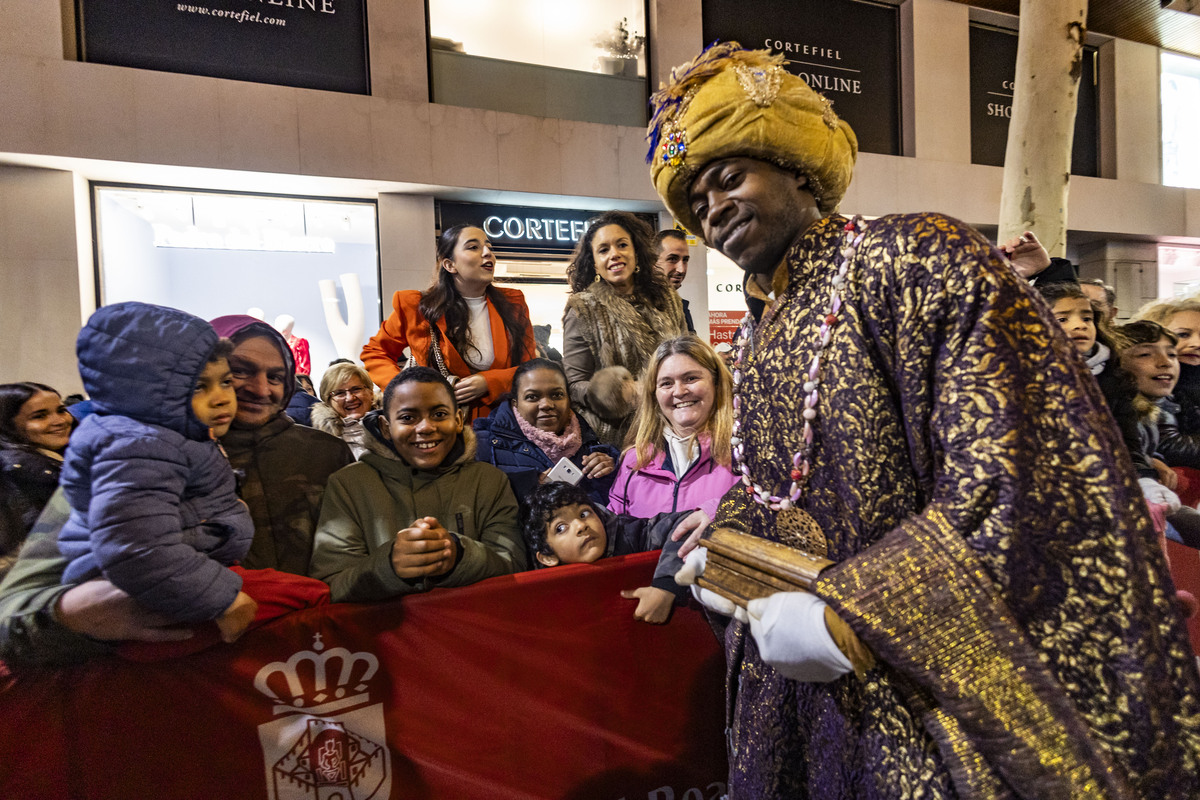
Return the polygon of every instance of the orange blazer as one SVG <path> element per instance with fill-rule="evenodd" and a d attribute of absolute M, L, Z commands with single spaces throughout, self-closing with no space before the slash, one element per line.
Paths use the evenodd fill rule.
<path fill-rule="evenodd" d="M 409 347 L 418 364 L 437 367 L 426 363 L 431 340 L 429 324 L 419 310 L 421 292 L 412 289 L 395 292 L 393 299 L 393 312 L 364 347 L 360 356 L 374 383 L 382 389 L 403 369 L 404 349 Z M 487 393 L 473 404 L 469 420 L 487 416 L 491 408 L 511 387 L 512 377 L 518 364 L 510 363 L 510 341 L 499 314 L 489 301 L 488 308 L 495 356 L 492 365 L 479 373 L 487 382 Z M 445 318 L 438 322 L 440 348 L 446 367 L 454 376 L 465 377 L 475 374 L 450 341 L 446 331 Z M 527 305 L 523 293 L 514 289 L 494 287 L 525 317 L 525 327 L 523 336 L 526 359 L 532 358 L 537 354 Z"/>

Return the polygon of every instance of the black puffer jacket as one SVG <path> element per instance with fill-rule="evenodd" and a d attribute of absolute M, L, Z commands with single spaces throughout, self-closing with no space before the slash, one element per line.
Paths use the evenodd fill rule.
<path fill-rule="evenodd" d="M 1178 411 L 1173 415 L 1164 415 L 1159 424 L 1160 443 L 1159 450 L 1165 463 L 1173 467 L 1186 467 L 1200 469 L 1200 367 L 1181 364 L 1179 381 L 1172 398 L 1178 406 Z"/>
<path fill-rule="evenodd" d="M 36 449 L 4 445 L 0 450 L 0 577 L 4 574 L 39 515 L 58 485 L 62 461 Z"/>

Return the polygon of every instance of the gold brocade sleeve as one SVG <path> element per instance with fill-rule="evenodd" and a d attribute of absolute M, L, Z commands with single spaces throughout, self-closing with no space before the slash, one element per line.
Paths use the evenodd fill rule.
<path fill-rule="evenodd" d="M 1088 730 L 997 594 L 991 577 L 937 508 L 930 508 L 872 546 L 870 559 L 854 559 L 826 570 L 819 581 L 816 592 L 831 602 L 885 662 L 912 678 L 932 695 L 943 724 L 930 732 L 941 740 L 943 756 L 953 753 L 959 762 L 949 764 L 959 788 L 986 781 L 986 770 L 979 768 L 977 750 L 1020 796 L 1051 800 L 1074 798 L 1131 798 L 1135 796 L 1101 750 L 1093 746 Z"/>

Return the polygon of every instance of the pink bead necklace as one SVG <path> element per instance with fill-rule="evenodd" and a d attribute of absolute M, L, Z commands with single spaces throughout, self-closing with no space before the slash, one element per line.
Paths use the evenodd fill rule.
<path fill-rule="evenodd" d="M 754 481 L 743 458 L 740 400 L 743 371 L 753 350 L 753 316 L 748 313 L 741 323 L 736 341 L 737 351 L 733 372 L 733 397 L 734 419 L 731 443 L 735 469 L 747 491 L 756 502 L 774 511 L 786 511 L 794 507 L 801 498 L 810 471 L 813 439 L 813 424 L 818 416 L 821 356 L 828 344 L 842 308 L 841 292 L 849 269 L 866 230 L 861 218 L 856 216 L 844 225 L 845 240 L 841 250 L 842 260 L 832 282 L 833 287 L 829 311 L 821 320 L 817 333 L 818 347 L 805 376 L 802 441 L 802 448 L 792 456 L 791 485 L 783 496 L 774 495 L 760 484 Z"/>

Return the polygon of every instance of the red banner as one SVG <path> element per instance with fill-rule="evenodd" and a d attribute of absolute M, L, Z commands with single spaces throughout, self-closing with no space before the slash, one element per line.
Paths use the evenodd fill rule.
<path fill-rule="evenodd" d="M 378 800 L 382 798 L 569 798 L 610 800 L 708 800 L 724 794 L 723 665 L 717 641 L 702 615 L 692 608 L 678 608 L 667 626 L 653 626 L 633 621 L 634 602 L 620 599 L 619 590 L 648 584 L 657 554 L 639 555 L 494 579 L 471 587 L 443 590 L 380 605 L 335 604 L 294 612 L 249 633 L 234 645 L 219 645 L 185 658 L 146 664 L 108 658 L 76 668 L 21 675 L 0 694 L 0 796 L 8 798 L 227 797 L 281 800 Z"/>

